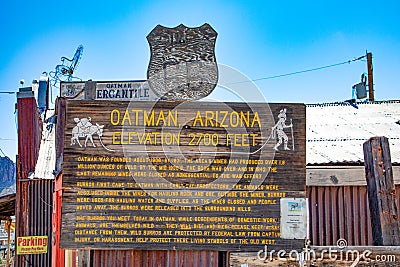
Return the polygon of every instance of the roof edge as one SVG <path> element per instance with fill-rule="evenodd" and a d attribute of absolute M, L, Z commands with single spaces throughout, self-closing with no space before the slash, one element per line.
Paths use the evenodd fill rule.
<path fill-rule="evenodd" d="M 355 104 L 358 105 L 367 105 L 378 104 L 376 105 L 383 104 L 400 104 L 400 100 L 383 100 L 381 101 L 369 101 L 363 102 L 351 103 L 344 101 L 340 102 L 322 103 L 305 104 L 307 108 L 308 107 L 316 107 L 335 106 L 350 106 Z"/>

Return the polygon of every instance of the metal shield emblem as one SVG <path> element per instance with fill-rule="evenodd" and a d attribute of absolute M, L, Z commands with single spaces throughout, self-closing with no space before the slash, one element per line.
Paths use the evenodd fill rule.
<path fill-rule="evenodd" d="M 151 31 L 147 37 L 150 46 L 151 56 L 147 72 L 147 76 L 150 88 L 162 99 L 171 100 L 189 100 L 202 98 L 210 94 L 216 86 L 218 81 L 218 70 L 214 50 L 217 33 L 208 23 L 196 28 L 189 28 L 181 24 L 174 28 L 168 28 L 158 25 Z"/>

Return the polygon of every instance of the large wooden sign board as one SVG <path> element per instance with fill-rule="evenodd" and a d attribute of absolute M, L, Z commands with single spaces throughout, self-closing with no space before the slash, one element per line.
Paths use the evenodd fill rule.
<path fill-rule="evenodd" d="M 84 248 L 101 249 L 194 249 L 258 251 L 266 245 L 272 249 L 299 248 L 303 247 L 303 239 L 281 239 L 280 215 L 281 211 L 280 202 L 282 198 L 305 198 L 305 106 L 301 104 L 259 104 L 192 102 L 140 102 L 67 100 L 65 117 L 66 123 L 64 144 L 63 167 L 62 220 L 60 247 L 66 249 Z"/>

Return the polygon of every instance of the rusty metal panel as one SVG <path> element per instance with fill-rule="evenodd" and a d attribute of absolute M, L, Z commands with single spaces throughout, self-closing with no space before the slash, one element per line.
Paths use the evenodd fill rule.
<path fill-rule="evenodd" d="M 61 217 L 61 204 L 62 206 L 61 197 L 62 193 L 61 189 L 62 181 L 62 173 L 60 173 L 55 181 L 54 187 L 53 200 L 53 204 L 52 225 L 53 229 L 52 256 L 52 260 L 53 266 L 63 267 L 65 262 L 65 254 L 64 250 L 61 250 L 59 246 L 60 233 Z M 76 251 L 72 253 L 72 257 L 76 259 Z M 73 263 L 77 263 L 74 260 Z"/>
<path fill-rule="evenodd" d="M 34 172 L 39 153 L 43 124 L 39 114 L 35 98 L 30 97 L 18 98 L 17 102 L 18 114 L 18 146 L 17 169 L 16 216 L 16 236 L 25 236 L 44 235 L 48 236 L 48 240 L 52 241 L 52 208 L 54 184 L 54 180 L 32 180 L 28 178 L 31 171 Z M 48 243 L 48 253 L 44 254 L 30 255 L 17 255 L 15 265 L 19 267 L 28 266 L 51 266 L 51 242 Z"/>
<path fill-rule="evenodd" d="M 41 179 L 39 180 L 35 180 L 20 182 L 22 190 L 21 191 L 22 196 L 26 201 L 26 208 L 23 212 L 25 220 L 21 224 L 20 226 L 22 230 L 17 236 L 48 236 L 49 243 L 48 246 L 48 251 L 46 254 L 28 255 L 17 255 L 16 266 L 51 266 L 51 260 L 52 252 L 51 248 L 52 232 L 52 208 L 53 198 L 54 180 L 47 180 Z"/>
<path fill-rule="evenodd" d="M 180 267 L 184 266 L 201 267 L 215 267 L 219 266 L 219 251 L 203 251 L 181 250 L 155 250 L 151 251 L 147 250 L 92 250 L 90 254 L 91 267 L 117 267 L 121 266 L 144 267 Z"/>
<path fill-rule="evenodd" d="M 310 239 L 313 245 L 325 246 L 326 245 L 336 245 L 337 240 L 344 239 L 348 242 L 348 245 L 359 246 L 367 246 L 373 244 L 367 192 L 366 186 L 334 186 L 330 187 L 324 186 L 307 186 L 307 196 L 309 199 L 309 207 Z M 400 185 L 396 185 L 396 193 L 397 205 L 399 205 L 400 199 Z"/>
<path fill-rule="evenodd" d="M 28 177 L 29 172 L 33 172 L 35 167 L 39 152 L 40 142 L 41 142 L 42 122 L 37 107 L 35 98 L 19 98 L 17 103 L 18 115 L 18 153 L 20 168 L 20 174 L 18 178 L 23 179 Z"/>

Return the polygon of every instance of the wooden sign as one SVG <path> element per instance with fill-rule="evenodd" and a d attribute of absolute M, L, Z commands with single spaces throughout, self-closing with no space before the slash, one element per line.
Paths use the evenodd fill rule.
<path fill-rule="evenodd" d="M 66 249 L 84 248 L 105 249 L 195 249 L 258 251 L 266 245 L 271 249 L 292 248 L 301 249 L 304 239 L 281 239 L 280 218 L 280 198 L 305 198 L 305 106 L 301 104 L 262 104 L 191 102 L 173 102 L 69 101 L 66 106 L 63 172 L 62 218 L 60 247 Z"/>
<path fill-rule="evenodd" d="M 154 92 L 150 89 L 147 81 L 143 80 L 139 80 L 135 81 L 99 81 L 77 82 L 60 82 L 60 96 L 68 98 L 78 100 L 88 99 L 99 100 L 135 101 L 153 101 L 158 99 Z"/>

